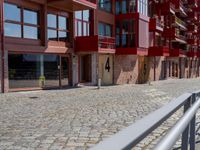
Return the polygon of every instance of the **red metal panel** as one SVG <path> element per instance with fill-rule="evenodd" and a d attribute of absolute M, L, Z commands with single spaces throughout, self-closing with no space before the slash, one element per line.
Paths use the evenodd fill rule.
<path fill-rule="evenodd" d="M 200 51 L 198 51 L 197 53 L 196 51 L 196 56 L 199 57 L 200 57 Z"/>
<path fill-rule="evenodd" d="M 150 47 L 148 51 L 148 56 L 169 56 L 169 48 L 168 47 L 160 46 L 156 46 L 154 47 Z"/>
<path fill-rule="evenodd" d="M 109 37 L 104 37 L 96 35 L 92 36 L 86 36 L 76 37 L 75 42 L 75 51 L 78 52 L 91 52 L 108 53 L 115 53 L 115 47 L 116 43 L 115 42 L 115 38 Z"/>
<path fill-rule="evenodd" d="M 148 49 L 140 48 L 116 48 L 116 54 L 121 55 L 134 55 L 147 56 L 148 54 Z"/>
<path fill-rule="evenodd" d="M 170 49 L 170 56 L 173 57 L 180 57 L 185 56 L 185 53 L 180 49 Z"/>
<path fill-rule="evenodd" d="M 94 51 L 98 51 L 98 36 L 96 35 L 94 36 L 86 36 L 76 37 L 75 42 L 75 51 L 78 52 L 85 51 L 83 52 Z"/>
<path fill-rule="evenodd" d="M 189 51 L 188 53 L 187 51 L 187 56 L 190 57 L 195 57 L 196 55 L 197 54 L 193 51 Z"/>

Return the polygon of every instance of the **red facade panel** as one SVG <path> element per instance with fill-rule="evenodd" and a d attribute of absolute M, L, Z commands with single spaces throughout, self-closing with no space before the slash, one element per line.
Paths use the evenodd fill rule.
<path fill-rule="evenodd" d="M 168 47 L 160 46 L 156 46 L 154 47 L 150 47 L 148 51 L 148 56 L 169 56 L 169 48 Z"/>
<path fill-rule="evenodd" d="M 75 51 L 78 52 L 83 52 L 81 53 L 87 52 L 91 52 L 108 53 L 115 53 L 115 38 L 104 37 L 96 35 L 94 36 L 88 36 L 76 37 L 75 42 Z"/>

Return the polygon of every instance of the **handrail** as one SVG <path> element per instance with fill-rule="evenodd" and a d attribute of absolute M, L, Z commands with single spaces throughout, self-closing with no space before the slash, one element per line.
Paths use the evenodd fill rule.
<path fill-rule="evenodd" d="M 193 106 L 188 109 L 184 116 L 179 120 L 176 124 L 158 143 L 154 149 L 155 150 L 168 150 L 172 148 L 175 143 L 179 138 L 181 134 L 182 134 L 189 124 L 193 118 L 193 117 L 196 113 L 200 106 L 200 97 L 197 101 L 196 99 L 197 98 L 195 98 Z"/>
<path fill-rule="evenodd" d="M 154 130 L 158 127 L 172 115 L 179 109 L 183 106 L 185 111 L 188 110 L 187 112 L 190 112 L 190 116 L 186 112 L 185 114 L 183 118 L 186 118 L 193 121 L 193 123 L 195 122 L 193 118 L 198 106 L 200 105 L 200 99 L 189 108 L 189 104 L 195 102 L 194 97 L 196 101 L 196 96 L 200 96 L 200 91 L 198 91 L 191 94 L 192 93 L 186 93 L 173 100 L 166 105 L 148 115 L 147 116 L 128 127 L 109 138 L 101 142 L 91 149 L 92 150 L 111 150 L 109 149 L 116 150 L 127 150 L 132 148 L 135 146 L 146 137 Z M 192 141 L 191 139 L 191 143 L 193 143 L 193 147 L 195 147 L 194 144 L 194 139 L 195 141 L 194 137 Z M 194 124 L 190 124 L 194 126 L 191 130 L 192 133 L 193 129 L 195 125 Z M 194 135 L 189 137 L 191 137 L 191 138 L 195 136 L 195 132 Z M 174 137 L 173 142 L 174 144 L 175 139 Z M 185 141 L 185 138 L 181 139 Z M 181 127 L 185 129 L 185 124 L 184 127 Z M 181 134 L 182 132 L 184 130 L 181 130 Z M 164 150 L 165 149 L 159 148 L 160 149 Z M 169 140 L 171 139 L 166 138 Z M 188 123 L 186 126 L 187 127 Z"/>

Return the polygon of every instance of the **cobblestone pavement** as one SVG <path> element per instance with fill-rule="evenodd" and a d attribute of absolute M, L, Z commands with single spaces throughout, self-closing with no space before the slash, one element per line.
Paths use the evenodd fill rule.
<path fill-rule="evenodd" d="M 102 89 L 98 90 L 94 87 L 90 87 L 62 90 L 39 91 L 27 92 L 23 92 L 3 94 L 0 95 L 0 149 L 27 150 L 43 150 L 50 149 L 48 150 L 64 149 L 68 150 L 79 149 L 77 150 L 87 149 L 100 141 L 126 127 L 142 117 L 159 108 L 174 98 L 185 92 L 188 92 L 200 89 L 200 78 L 196 79 L 186 79 L 176 80 L 172 79 L 164 81 L 153 82 L 152 85 L 126 85 L 102 87 Z M 156 139 L 170 126 L 174 123 L 178 115 L 173 115 L 165 124 L 146 139 L 139 144 L 136 149 L 148 149 L 149 143 L 155 143 L 151 141 Z"/>

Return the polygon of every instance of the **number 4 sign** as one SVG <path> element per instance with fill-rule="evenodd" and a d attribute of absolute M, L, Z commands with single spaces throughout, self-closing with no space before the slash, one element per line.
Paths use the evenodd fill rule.
<path fill-rule="evenodd" d="M 109 73 L 111 67 L 110 66 L 110 60 L 108 56 L 105 66 L 105 71 L 106 69 Z"/>

